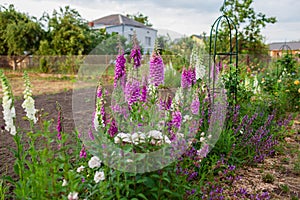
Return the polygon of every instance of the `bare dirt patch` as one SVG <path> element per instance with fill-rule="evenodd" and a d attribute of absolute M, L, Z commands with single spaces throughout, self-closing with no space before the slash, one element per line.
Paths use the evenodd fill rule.
<path fill-rule="evenodd" d="M 71 75 L 51 74 L 29 73 L 30 80 L 32 85 L 33 85 L 32 89 L 33 95 L 53 94 L 56 93 L 71 90 L 73 87 L 74 82 L 76 77 Z M 23 92 L 25 88 L 24 86 L 23 73 L 17 72 L 5 72 L 5 74 L 8 78 L 12 87 L 13 92 L 14 96 L 22 96 L 22 92 Z M 0 92 L 0 97 L 2 97 L 2 92 Z"/>

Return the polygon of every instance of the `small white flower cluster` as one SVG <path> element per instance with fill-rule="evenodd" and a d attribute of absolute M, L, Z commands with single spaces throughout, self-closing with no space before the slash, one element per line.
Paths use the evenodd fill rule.
<path fill-rule="evenodd" d="M 78 192 L 70 192 L 68 196 L 68 200 L 78 200 Z"/>
<path fill-rule="evenodd" d="M 183 118 L 182 123 L 184 123 L 193 119 L 192 118 L 190 115 L 184 115 Z"/>
<path fill-rule="evenodd" d="M 62 186 L 64 186 L 62 187 L 67 186 L 68 183 L 66 179 L 63 179 L 63 180 Z"/>
<path fill-rule="evenodd" d="M 16 114 L 12 99 L 8 96 L 7 96 L 4 91 L 3 101 L 2 99 L 3 112 L 3 116 L 5 123 L 5 130 L 9 131 L 11 135 L 15 135 L 16 133 L 16 128 L 14 124 L 14 119 L 16 118 Z"/>
<path fill-rule="evenodd" d="M 98 183 L 101 181 L 105 180 L 105 175 L 103 171 L 96 171 L 95 175 L 94 176 L 94 180 L 97 184 Z"/>
<path fill-rule="evenodd" d="M 98 158 L 100 157 L 94 156 L 89 160 L 88 165 L 91 169 L 96 168 L 101 166 L 101 160 Z"/>
<path fill-rule="evenodd" d="M 156 145 L 160 145 L 166 143 L 166 144 L 170 144 L 171 142 L 169 138 L 161 132 L 156 130 L 152 130 L 147 133 L 137 132 L 132 134 L 128 133 L 122 133 L 124 132 L 119 133 L 115 136 L 114 141 L 117 144 L 123 142 L 132 144 L 137 145 L 143 143 L 147 142 L 145 141 L 150 141 L 150 144 Z"/>
<path fill-rule="evenodd" d="M 23 93 L 24 95 L 24 102 L 22 103 L 22 107 L 23 107 L 26 113 L 27 118 L 35 123 L 37 122 L 37 119 L 35 115 L 37 111 L 35 108 L 34 103 L 34 99 L 32 98 L 32 94 L 31 85 L 29 79 L 29 78 L 26 72 L 24 74 L 24 82 L 25 89 Z"/>
<path fill-rule="evenodd" d="M 201 143 L 206 142 L 207 139 L 209 140 L 213 137 L 212 136 L 210 133 L 207 137 L 207 138 L 205 138 L 205 134 L 203 131 L 200 135 L 201 137 L 200 138 L 200 142 L 203 142 Z"/>
<path fill-rule="evenodd" d="M 88 165 L 91 169 L 95 168 L 99 168 L 101 165 L 101 161 L 98 156 L 94 156 L 89 160 Z M 105 180 L 105 175 L 103 171 L 96 171 L 95 175 L 94 176 L 94 181 L 97 183 L 101 181 Z M 82 166 L 77 169 L 77 172 L 79 172 L 83 171 L 84 167 Z"/>
<path fill-rule="evenodd" d="M 83 171 L 85 167 L 81 165 L 82 166 L 78 167 L 76 171 L 78 172 L 76 173 L 79 173 Z"/>
<path fill-rule="evenodd" d="M 16 114 L 13 102 L 11 90 L 8 82 L 5 76 L 1 70 L 0 74 L 1 78 L 0 76 L 2 86 L 3 94 L 2 104 L 3 108 L 3 118 L 5 122 L 5 130 L 9 131 L 11 135 L 16 135 L 16 128 L 14 124 L 14 119 L 16 118 Z"/>

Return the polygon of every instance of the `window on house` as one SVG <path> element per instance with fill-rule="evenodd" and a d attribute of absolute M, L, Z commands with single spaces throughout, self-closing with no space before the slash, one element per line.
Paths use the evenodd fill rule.
<path fill-rule="evenodd" d="M 147 46 L 151 46 L 151 37 L 146 36 L 145 39 L 145 43 Z"/>

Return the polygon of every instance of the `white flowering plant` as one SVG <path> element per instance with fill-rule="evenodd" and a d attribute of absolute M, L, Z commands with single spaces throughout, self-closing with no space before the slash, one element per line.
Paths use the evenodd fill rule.
<path fill-rule="evenodd" d="M 2 70 L 0 70 L 0 79 L 2 87 L 3 95 L 2 102 L 3 112 L 3 116 L 5 123 L 5 130 L 6 130 L 12 135 L 16 135 L 17 131 L 16 129 L 15 122 L 16 114 L 14 104 L 14 98 L 12 92 L 11 87 L 7 79 Z"/>

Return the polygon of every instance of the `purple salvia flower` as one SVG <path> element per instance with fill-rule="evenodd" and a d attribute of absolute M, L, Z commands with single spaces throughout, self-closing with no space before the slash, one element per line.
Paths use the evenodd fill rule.
<path fill-rule="evenodd" d="M 237 105 L 234 110 L 233 121 L 233 123 L 236 123 L 239 115 L 240 105 Z"/>
<path fill-rule="evenodd" d="M 149 74 L 150 83 L 153 85 L 157 86 L 163 84 L 164 84 L 164 64 L 162 59 L 160 55 L 154 51 L 150 59 Z"/>
<path fill-rule="evenodd" d="M 187 181 L 190 181 L 194 179 L 198 176 L 198 172 L 195 171 L 193 172 L 190 174 L 189 173 L 189 178 L 188 176 Z"/>
<path fill-rule="evenodd" d="M 114 86 L 115 87 L 117 86 L 117 82 L 120 81 L 122 86 L 125 82 L 125 78 L 126 70 L 125 66 L 126 60 L 124 56 L 124 53 L 123 52 L 119 54 L 116 59 L 115 69 Z"/>
<path fill-rule="evenodd" d="M 118 130 L 117 125 L 115 119 L 112 119 L 110 127 L 108 131 L 108 132 L 111 137 L 114 137 L 117 132 L 118 134 Z"/>
<path fill-rule="evenodd" d="M 209 152 L 209 145 L 208 144 L 204 144 L 204 146 L 200 149 L 198 154 L 200 154 L 198 155 L 202 158 L 206 157 Z"/>

